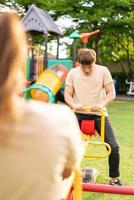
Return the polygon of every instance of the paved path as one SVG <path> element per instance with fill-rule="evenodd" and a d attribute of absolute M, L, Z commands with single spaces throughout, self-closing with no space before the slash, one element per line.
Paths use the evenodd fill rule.
<path fill-rule="evenodd" d="M 118 100 L 123 100 L 130 101 L 134 101 L 134 94 L 133 96 L 127 95 L 117 95 L 116 98 Z"/>

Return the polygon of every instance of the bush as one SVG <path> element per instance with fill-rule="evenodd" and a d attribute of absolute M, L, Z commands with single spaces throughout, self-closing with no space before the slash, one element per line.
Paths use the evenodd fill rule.
<path fill-rule="evenodd" d="M 117 94 L 122 94 L 120 93 L 125 94 L 126 94 L 127 90 L 128 92 L 129 87 L 130 86 L 126 84 L 127 75 L 125 73 L 121 72 L 113 72 L 112 75 L 113 79 L 115 80 L 117 85 L 116 84 Z"/>

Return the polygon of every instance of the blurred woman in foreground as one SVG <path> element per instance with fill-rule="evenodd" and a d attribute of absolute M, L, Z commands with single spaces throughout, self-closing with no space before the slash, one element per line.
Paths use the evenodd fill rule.
<path fill-rule="evenodd" d="M 18 200 L 22 199 L 29 200 L 59 200 L 63 197 L 61 196 L 62 188 L 62 179 L 69 176 L 82 154 L 81 141 L 79 133 L 79 128 L 75 117 L 68 107 L 59 105 L 52 105 L 34 101 L 32 100 L 27 102 L 21 97 L 19 97 L 18 92 L 22 90 L 24 81 L 22 70 L 26 57 L 26 39 L 19 20 L 14 14 L 0 14 L 0 199 L 7 200 Z"/>

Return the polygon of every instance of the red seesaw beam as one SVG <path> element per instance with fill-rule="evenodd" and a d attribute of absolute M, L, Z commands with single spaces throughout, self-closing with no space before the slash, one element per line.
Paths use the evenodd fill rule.
<path fill-rule="evenodd" d="M 83 187 L 83 191 L 85 191 L 100 193 L 110 193 L 115 194 L 130 195 L 134 195 L 134 187 L 124 186 L 115 186 L 103 184 L 96 184 L 88 183 L 84 183 L 82 185 Z"/>

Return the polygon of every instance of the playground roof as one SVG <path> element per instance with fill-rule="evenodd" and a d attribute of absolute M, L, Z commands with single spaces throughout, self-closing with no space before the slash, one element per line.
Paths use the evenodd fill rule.
<path fill-rule="evenodd" d="M 33 4 L 32 4 L 26 14 L 23 18 L 22 20 L 22 24 L 25 30 L 26 31 L 28 32 L 33 31 L 38 32 L 43 34 L 47 34 L 49 33 L 53 35 L 62 35 L 62 34 L 57 26 L 50 15 L 45 11 L 37 7 Z"/>
<path fill-rule="evenodd" d="M 79 35 L 78 31 L 76 31 L 72 33 L 69 35 L 69 38 L 75 38 L 73 39 L 77 38 L 80 38 L 80 33 Z"/>

